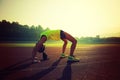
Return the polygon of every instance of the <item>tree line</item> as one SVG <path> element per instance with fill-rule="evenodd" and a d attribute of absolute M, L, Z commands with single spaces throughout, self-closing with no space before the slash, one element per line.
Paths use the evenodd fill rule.
<path fill-rule="evenodd" d="M 30 26 L 26 25 L 22 25 L 17 22 L 12 22 L 10 23 L 9 21 L 3 20 L 1 21 L 0 22 L 0 42 L 35 42 L 39 40 L 40 36 L 40 35 L 43 31 L 50 30 L 49 28 L 43 29 L 43 27 L 41 25 L 35 26 L 34 25 Z M 80 38 L 76 37 L 76 38 L 79 44 L 80 43 L 89 43 L 87 44 L 92 43 L 120 43 L 120 37 L 114 37 L 100 38 L 100 36 L 98 35 L 95 37 L 82 37 Z"/>
<path fill-rule="evenodd" d="M 105 43 L 110 44 L 120 44 L 120 37 L 110 37 L 102 38 L 95 36 L 97 37 L 85 37 L 77 38 L 78 43 L 89 44 L 107 44 Z"/>
<path fill-rule="evenodd" d="M 10 23 L 9 21 L 3 20 L 1 21 L 0 22 L 0 41 L 2 42 L 9 41 L 13 42 L 12 41 L 16 42 L 14 41 L 18 42 L 16 41 L 24 41 L 22 42 L 27 41 L 37 41 L 40 37 L 41 32 L 46 31 L 44 30 L 49 30 L 49 28 L 43 29 L 41 25 L 35 26 L 34 25 L 30 26 L 26 25 L 22 25 L 17 22 L 14 22 Z"/>

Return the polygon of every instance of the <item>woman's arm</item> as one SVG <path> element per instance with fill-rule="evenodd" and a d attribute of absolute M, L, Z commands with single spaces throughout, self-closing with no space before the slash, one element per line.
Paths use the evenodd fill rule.
<path fill-rule="evenodd" d="M 33 47 L 32 56 L 33 61 L 34 60 L 37 53 L 40 48 L 41 48 L 43 44 L 43 42 L 44 44 L 47 39 L 44 35 L 38 42 L 38 44 L 37 42 L 34 48 Z"/>

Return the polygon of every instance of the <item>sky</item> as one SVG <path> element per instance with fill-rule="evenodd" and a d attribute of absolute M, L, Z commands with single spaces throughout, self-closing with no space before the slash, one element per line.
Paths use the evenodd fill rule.
<path fill-rule="evenodd" d="M 51 29 L 61 29 L 67 32 L 76 37 L 80 37 L 85 36 L 89 37 L 90 36 L 95 37 L 93 36 L 99 35 L 103 37 L 110 36 L 120 36 L 120 0 L 0 0 L 0 21 L 2 20 L 6 20 L 12 22 L 12 21 L 16 21 L 20 23 L 21 24 L 26 25 L 26 24 L 30 26 L 33 25 L 41 25 L 44 29 L 48 27 Z"/>

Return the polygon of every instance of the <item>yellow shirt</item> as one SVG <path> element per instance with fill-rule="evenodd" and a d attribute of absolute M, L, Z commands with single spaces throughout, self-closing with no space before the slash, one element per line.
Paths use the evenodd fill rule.
<path fill-rule="evenodd" d="M 47 38 L 47 40 L 60 40 L 60 30 L 48 30 L 46 31 L 40 34 L 42 35 L 40 36 L 45 35 Z"/>

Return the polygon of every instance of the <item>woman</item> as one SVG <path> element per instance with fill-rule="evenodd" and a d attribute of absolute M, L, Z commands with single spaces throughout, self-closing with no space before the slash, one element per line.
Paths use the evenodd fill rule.
<path fill-rule="evenodd" d="M 62 30 L 48 30 L 42 33 L 41 34 L 41 38 L 40 39 L 34 48 L 32 53 L 33 61 L 35 60 L 35 57 L 38 50 L 41 49 L 42 45 L 43 47 L 43 43 L 44 43 L 48 40 L 63 40 L 64 42 L 62 49 L 62 52 L 61 57 L 63 58 L 68 56 L 64 54 L 64 53 L 66 49 L 68 39 L 71 43 L 72 42 L 70 50 L 70 55 L 68 57 L 68 61 L 79 61 L 79 59 L 75 58 L 73 54 L 76 47 L 77 41 L 76 39 L 66 32 L 65 32 Z"/>

